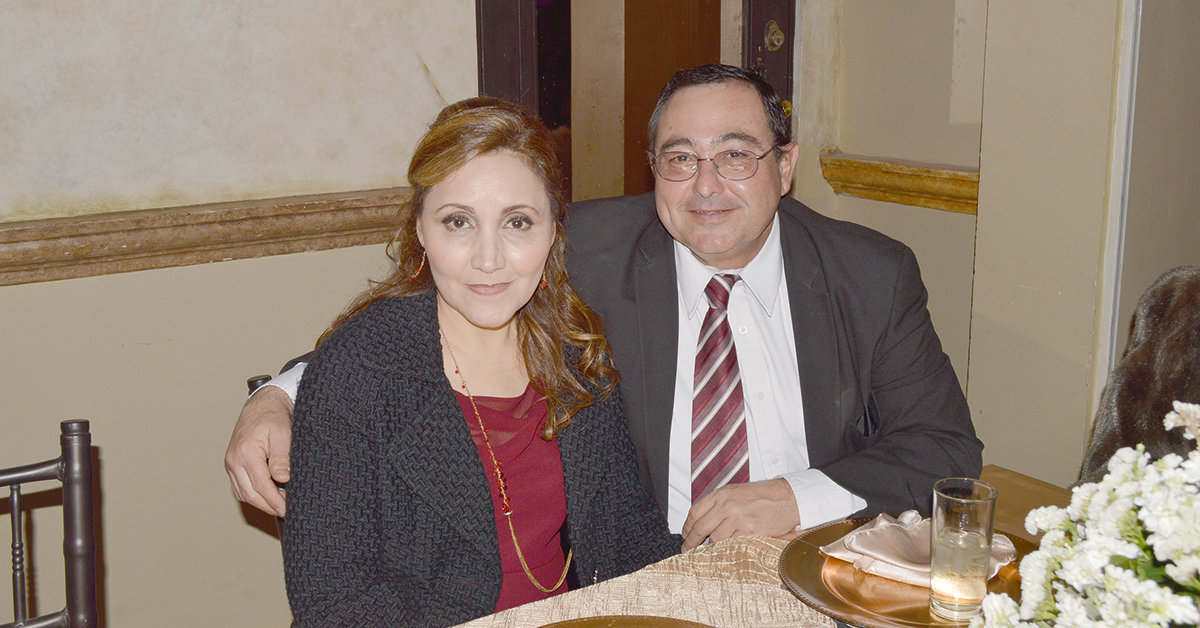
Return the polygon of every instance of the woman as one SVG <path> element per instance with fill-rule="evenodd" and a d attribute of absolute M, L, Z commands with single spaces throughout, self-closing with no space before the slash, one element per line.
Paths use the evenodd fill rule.
<path fill-rule="evenodd" d="M 400 213 L 400 227 L 389 249 L 396 270 L 356 299 L 323 336 L 305 372 L 296 405 L 288 516 L 283 542 L 288 593 L 296 625 L 450 625 L 564 591 L 569 572 L 583 585 L 629 572 L 677 552 L 681 540 L 668 534 L 665 519 L 640 482 L 599 320 L 570 287 L 564 267 L 563 221 L 565 206 L 552 142 L 543 125 L 519 107 L 492 98 L 474 98 L 445 108 L 418 145 L 407 173 L 414 197 Z"/>

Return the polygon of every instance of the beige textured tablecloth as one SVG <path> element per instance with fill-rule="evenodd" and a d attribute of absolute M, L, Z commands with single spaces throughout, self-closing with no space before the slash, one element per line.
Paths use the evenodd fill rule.
<path fill-rule="evenodd" d="M 647 567 L 635 573 L 466 623 L 460 627 L 479 628 L 535 628 L 554 622 L 604 615 L 649 615 L 698 622 L 719 628 L 834 627 L 832 620 L 808 607 L 785 588 L 778 575 L 778 559 L 788 541 L 762 537 L 743 537 L 703 546 Z M 998 488 L 1000 495 L 997 505 L 997 527 L 1024 537 L 1023 521 L 1030 508 L 1052 504 L 1064 505 L 1070 501 L 1070 491 L 990 464 L 983 469 L 982 478 Z M 1026 539 L 1036 543 L 1038 538 L 1031 535 Z"/>
<path fill-rule="evenodd" d="M 650 615 L 698 622 L 719 628 L 833 627 L 832 621 L 803 603 L 784 587 L 778 574 L 778 559 L 787 541 L 762 537 L 741 537 L 699 547 L 687 553 L 664 560 L 631 574 L 462 624 L 461 628 L 533 628 L 557 621 L 603 615 Z"/>

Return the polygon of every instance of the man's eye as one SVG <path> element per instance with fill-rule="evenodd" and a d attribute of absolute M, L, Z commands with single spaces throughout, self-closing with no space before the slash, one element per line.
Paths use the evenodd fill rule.
<path fill-rule="evenodd" d="M 728 159 L 736 160 L 740 160 L 750 158 L 751 154 L 746 151 L 742 150 L 732 150 L 725 153 Z"/>
<path fill-rule="evenodd" d="M 679 154 L 671 155 L 668 161 L 672 164 L 677 165 L 686 165 L 691 163 L 695 160 L 693 156 L 681 153 Z"/>

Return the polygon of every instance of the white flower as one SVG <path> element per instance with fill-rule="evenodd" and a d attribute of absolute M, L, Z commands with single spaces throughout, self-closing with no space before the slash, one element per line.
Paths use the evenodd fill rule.
<path fill-rule="evenodd" d="M 1045 507 L 1037 508 L 1029 512 L 1025 521 L 1025 526 L 1028 533 L 1033 534 L 1043 531 L 1060 530 L 1064 525 L 1070 521 L 1067 510 L 1057 507 L 1051 506 Z"/>
<path fill-rule="evenodd" d="M 1091 587 L 1101 586 L 1104 580 L 1104 570 L 1111 564 L 1113 557 L 1136 558 L 1142 554 L 1141 549 L 1134 544 L 1111 537 L 1097 537 L 1085 541 L 1066 550 L 1060 561 L 1061 566 L 1054 575 L 1075 590 L 1083 591 Z"/>
<path fill-rule="evenodd" d="M 1041 544 L 1045 547 L 1068 547 L 1074 544 L 1075 540 L 1074 536 L 1068 536 L 1067 532 L 1063 530 L 1051 530 L 1044 533 Z"/>
<path fill-rule="evenodd" d="M 984 597 L 982 604 L 983 614 L 972 619 L 968 628 L 1013 628 L 1024 627 L 1033 625 L 1021 621 L 1020 612 L 1015 602 L 1008 595 L 989 594 Z"/>
<path fill-rule="evenodd" d="M 1102 553 L 1083 551 L 1077 549 L 1062 561 L 1062 566 L 1054 575 L 1069 586 L 1077 590 L 1082 590 L 1090 586 L 1095 586 L 1101 582 L 1103 568 L 1109 564 L 1110 556 Z"/>
<path fill-rule="evenodd" d="M 1191 598 L 1175 594 L 1151 580 L 1142 580 L 1128 570 L 1110 566 L 1106 571 L 1107 587 L 1111 594 L 1102 597 L 1099 614 L 1108 624 L 1126 626 L 1167 626 L 1171 623 L 1194 624 L 1200 621 L 1200 612 Z"/>
<path fill-rule="evenodd" d="M 1096 621 L 1090 616 L 1088 606 L 1083 598 L 1067 593 L 1058 596 L 1060 612 L 1055 625 L 1064 628 L 1097 628 L 1106 624 Z"/>
<path fill-rule="evenodd" d="M 1095 483 L 1087 483 L 1073 488 L 1071 502 L 1067 509 L 1067 515 L 1072 520 L 1080 520 L 1086 511 L 1091 499 L 1099 490 L 1099 484 Z"/>
<path fill-rule="evenodd" d="M 1167 431 L 1180 427 L 1185 427 L 1185 438 L 1195 440 L 1200 432 L 1200 405 L 1182 402 L 1175 400 L 1173 404 L 1174 411 L 1167 414 L 1163 421 Z"/>
<path fill-rule="evenodd" d="M 1022 602 L 1019 606 L 1005 596 L 987 596 L 982 617 L 972 622 L 973 627 L 1039 626 L 1043 628 L 1125 628 L 1200 625 L 1200 505 L 1200 450 L 1191 451 L 1186 458 L 1172 454 L 1152 462 L 1142 445 L 1119 450 L 1108 463 L 1108 472 L 1100 481 L 1075 487 L 1068 508 L 1041 508 L 1030 512 L 1025 521 L 1028 532 L 1045 531 L 1039 549 L 1025 557 L 1020 565 Z M 1200 405 L 1175 403 L 1175 410 L 1163 422 L 1168 429 L 1184 425 L 1193 439 L 1200 430 Z"/>
<path fill-rule="evenodd" d="M 1193 554 L 1176 559 L 1173 564 L 1167 564 L 1165 570 L 1168 576 L 1181 585 L 1187 586 L 1194 590 L 1200 589 L 1200 556 Z"/>
<path fill-rule="evenodd" d="M 1021 562 L 1019 566 L 1019 573 L 1021 577 L 1021 604 L 1020 608 L 1022 617 L 1032 618 L 1049 593 L 1050 583 L 1048 564 L 1049 560 L 1049 551 L 1040 550 L 1029 554 Z"/>

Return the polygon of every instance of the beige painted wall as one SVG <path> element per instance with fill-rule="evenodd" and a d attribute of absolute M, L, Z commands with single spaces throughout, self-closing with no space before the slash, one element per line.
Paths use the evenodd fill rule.
<path fill-rule="evenodd" d="M 1121 0 L 1051 4 L 1040 0 L 1009 0 L 988 5 L 978 224 L 968 398 L 977 431 L 987 446 L 984 459 L 1059 484 L 1069 484 L 1077 474 L 1091 409 L 1091 381 L 1097 335 L 1096 320 L 1110 165 L 1110 150 Z"/>
<path fill-rule="evenodd" d="M 1147 0 L 1143 2 L 1126 226 L 1118 316 L 1117 357 L 1124 349 L 1132 313 L 1141 294 L 1161 273 L 1179 265 L 1200 264 L 1200 139 L 1200 65 L 1200 4 L 1190 0 Z"/>
<path fill-rule="evenodd" d="M 0 175 L 0 222 L 295 195 L 394 187 L 403 183 L 403 167 L 423 127 L 444 105 L 476 93 L 474 1 L 373 0 L 311 3 L 166 0 L 150 3 L 139 0 L 62 0 L 54 2 L 7 2 L 0 5 Z"/>
<path fill-rule="evenodd" d="M 988 0 L 929 0 L 917 3 L 892 3 L 869 0 L 842 0 L 842 52 L 843 74 L 839 145 L 842 152 L 974 169 L 978 167 L 982 99 L 983 39 Z"/>
<path fill-rule="evenodd" d="M 285 626 L 289 624 L 278 541 L 248 525 L 231 493 L 221 458 L 244 397 L 247 376 L 277 371 L 283 360 L 309 350 L 322 329 L 384 263 L 382 245 L 0 288 L 0 397 L 3 401 L 0 461 L 32 461 L 55 457 L 59 421 L 76 417 L 91 420 L 94 445 L 99 448 L 105 601 L 109 626 L 157 628 L 164 626 Z M 37 518 L 37 557 L 59 567 L 37 574 L 45 610 L 61 605 L 61 510 L 48 509 Z M 10 612 L 11 597 L 0 597 L 0 614 Z M 0 531 L 8 538 L 6 518 Z"/>

